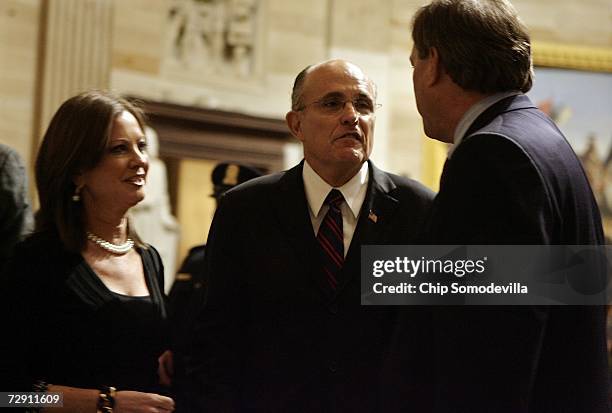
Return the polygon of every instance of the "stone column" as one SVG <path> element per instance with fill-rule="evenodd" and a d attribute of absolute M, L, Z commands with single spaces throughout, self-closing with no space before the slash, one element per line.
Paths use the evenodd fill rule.
<path fill-rule="evenodd" d="M 41 66 L 42 90 L 40 97 L 40 122 L 38 126 L 42 137 L 53 115 L 61 103 L 69 97 L 84 90 L 95 88 L 108 88 L 111 68 L 111 60 L 113 17 L 113 0 L 47 0 L 47 15 Z"/>

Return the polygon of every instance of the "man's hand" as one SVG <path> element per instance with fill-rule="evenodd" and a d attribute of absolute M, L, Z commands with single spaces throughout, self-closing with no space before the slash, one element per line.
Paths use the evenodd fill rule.
<path fill-rule="evenodd" d="M 158 359 L 159 364 L 158 369 L 159 380 L 161 385 L 167 387 L 171 386 L 172 381 L 172 377 L 174 373 L 173 360 L 173 355 L 170 350 L 166 350 Z"/>
<path fill-rule="evenodd" d="M 115 395 L 115 405 L 113 409 L 116 413 L 166 413 L 174 411 L 175 406 L 174 402 L 171 398 L 157 394 L 132 391 L 117 391 Z"/>

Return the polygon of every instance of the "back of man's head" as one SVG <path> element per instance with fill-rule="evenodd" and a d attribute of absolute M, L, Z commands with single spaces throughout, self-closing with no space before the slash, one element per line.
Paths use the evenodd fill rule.
<path fill-rule="evenodd" d="M 421 59 L 427 58 L 432 47 L 437 50 L 444 69 L 455 83 L 464 89 L 487 94 L 515 90 L 526 92 L 531 89 L 533 78 L 530 39 L 526 28 L 519 18 L 513 6 L 506 0 L 435 0 L 419 9 L 414 17 L 412 35 L 415 49 Z"/>

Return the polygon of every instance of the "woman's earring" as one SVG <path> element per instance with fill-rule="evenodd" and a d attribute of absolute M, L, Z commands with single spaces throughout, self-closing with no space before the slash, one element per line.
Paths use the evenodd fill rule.
<path fill-rule="evenodd" d="M 81 198 L 80 195 L 80 187 L 76 187 L 75 190 L 75 191 L 71 198 L 73 202 L 79 202 Z"/>

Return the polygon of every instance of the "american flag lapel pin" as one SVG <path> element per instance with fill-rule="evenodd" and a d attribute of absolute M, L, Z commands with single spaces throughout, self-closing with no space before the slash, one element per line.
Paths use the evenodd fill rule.
<path fill-rule="evenodd" d="M 368 219 L 372 221 L 373 223 L 377 223 L 378 218 L 376 214 L 371 210 L 370 210 L 368 215 Z"/>

